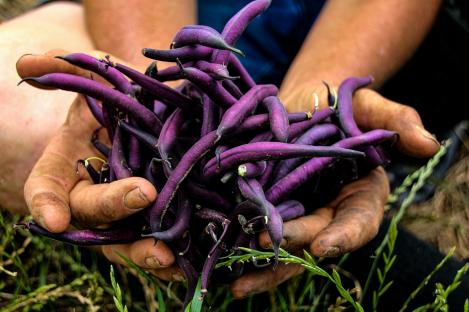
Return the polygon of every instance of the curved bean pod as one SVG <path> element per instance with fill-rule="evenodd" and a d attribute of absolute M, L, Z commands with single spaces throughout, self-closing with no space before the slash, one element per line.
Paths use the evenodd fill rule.
<path fill-rule="evenodd" d="M 275 160 L 299 157 L 322 157 L 326 156 L 333 157 L 343 157 L 352 158 L 364 156 L 362 152 L 336 147 L 298 145 L 278 142 L 259 142 L 255 143 L 250 143 L 238 146 L 220 154 L 220 163 L 218 167 L 216 158 L 210 159 L 204 169 L 204 174 L 208 179 L 233 167 L 246 162 L 265 160 Z"/>
<path fill-rule="evenodd" d="M 213 51 L 213 49 L 205 46 L 199 45 L 192 45 L 166 50 L 159 50 L 147 48 L 142 49 L 142 53 L 145 57 L 156 60 L 170 62 L 176 62 L 178 59 L 183 62 L 190 61 L 195 61 L 209 58 Z"/>
<path fill-rule="evenodd" d="M 211 30 L 206 26 L 203 28 L 198 27 L 198 25 L 188 25 L 180 29 L 176 34 L 173 40 L 172 47 L 176 48 L 189 45 L 194 45 L 196 44 L 222 50 L 227 50 L 243 56 L 244 56 L 243 52 L 227 44 L 220 34 L 214 30 Z"/>
<path fill-rule="evenodd" d="M 63 59 L 71 64 L 93 72 L 103 77 L 108 81 L 120 91 L 126 94 L 133 94 L 133 89 L 131 83 L 126 79 L 124 75 L 112 67 L 104 61 L 101 61 L 89 55 L 82 53 L 74 53 L 63 56 L 58 56 L 55 58 Z"/>
<path fill-rule="evenodd" d="M 266 192 L 266 198 L 275 205 L 282 201 L 293 191 L 308 180 L 321 169 L 333 162 L 335 158 L 329 157 L 318 157 L 310 160 L 301 165 L 279 180 Z M 361 135 L 350 138 L 344 139 L 334 144 L 333 147 L 361 149 L 370 146 L 378 144 L 384 141 L 391 140 L 395 138 L 397 134 L 395 132 L 384 130 L 372 130 Z"/>
<path fill-rule="evenodd" d="M 161 222 L 175 194 L 178 190 L 181 184 L 190 172 L 195 164 L 212 148 L 215 146 L 219 139 L 219 137 L 215 130 L 200 139 L 185 153 L 161 190 L 157 199 L 151 210 L 150 224 L 153 232 L 158 231 L 161 225 Z"/>
<path fill-rule="evenodd" d="M 247 115 L 251 113 L 255 109 L 259 102 L 263 101 L 266 97 L 276 95 L 279 90 L 273 85 L 260 85 L 252 88 L 227 110 L 223 116 L 218 127 L 217 132 L 219 136 L 226 134 L 232 131 L 237 127 L 246 119 Z"/>
<path fill-rule="evenodd" d="M 112 105 L 128 113 L 146 128 L 153 131 L 158 132 L 161 130 L 162 124 L 158 117 L 152 112 L 130 97 L 118 91 L 108 87 L 96 81 L 77 76 L 71 74 L 59 73 L 54 73 L 50 74 L 47 74 L 40 77 L 29 77 L 22 79 L 20 83 L 24 81 L 33 81 L 42 85 L 49 86 L 69 91 L 85 94 L 102 101 L 103 105 Z"/>
<path fill-rule="evenodd" d="M 49 231 L 30 220 L 28 223 L 20 223 L 15 226 L 23 226 L 28 229 L 31 233 L 36 234 L 67 243 L 80 246 L 91 246 L 100 245 L 121 244 L 130 243 L 141 239 L 140 230 L 139 228 L 134 226 L 128 227 L 120 226 L 119 228 L 102 230 L 81 230 L 68 232 L 56 233 L 49 232 Z"/>

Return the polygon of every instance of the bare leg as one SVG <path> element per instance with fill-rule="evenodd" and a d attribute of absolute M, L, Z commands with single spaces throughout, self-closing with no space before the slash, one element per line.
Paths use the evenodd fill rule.
<path fill-rule="evenodd" d="M 26 214 L 27 210 L 23 197 L 23 185 L 30 171 L 50 138 L 64 121 L 69 107 L 76 94 L 60 91 L 46 92 L 24 84 L 17 86 L 19 78 L 16 72 L 15 64 L 19 57 L 28 53 L 40 54 L 56 48 L 65 49 L 71 51 L 85 51 L 92 50 L 93 46 L 85 28 L 83 8 L 79 5 L 66 2 L 56 2 L 42 7 L 0 25 L 0 146 L 2 150 L 0 158 L 0 207 L 16 213 Z"/>

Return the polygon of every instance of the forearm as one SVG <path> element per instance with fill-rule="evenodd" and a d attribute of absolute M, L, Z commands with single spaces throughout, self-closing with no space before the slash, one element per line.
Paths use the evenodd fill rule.
<path fill-rule="evenodd" d="M 171 41 L 178 29 L 185 25 L 196 23 L 196 0 L 175 0 L 171 1 L 163 0 L 84 0 L 86 24 L 91 37 L 97 49 L 110 53 L 126 61 L 141 65 L 149 62 L 141 54 L 141 49 L 145 47 L 168 49 Z"/>
<path fill-rule="evenodd" d="M 281 88 L 289 92 L 300 85 L 317 84 L 324 80 L 336 85 L 348 76 L 357 76 L 372 75 L 375 79 L 372 87 L 378 87 L 401 67 L 412 55 L 420 44 L 431 27 L 442 0 L 421 0 L 417 1 L 399 0 L 328 0 L 317 21 L 307 37 L 305 42 L 291 66 Z"/>

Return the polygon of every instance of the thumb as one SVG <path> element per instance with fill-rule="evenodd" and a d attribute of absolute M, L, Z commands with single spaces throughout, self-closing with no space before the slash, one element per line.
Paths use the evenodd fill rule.
<path fill-rule="evenodd" d="M 360 89 L 355 92 L 353 99 L 354 118 L 361 129 L 366 130 L 379 129 L 381 128 L 399 133 L 399 140 L 397 144 L 398 149 L 404 153 L 414 157 L 425 158 L 430 157 L 436 153 L 440 146 L 435 137 L 425 130 L 418 112 L 414 109 L 408 106 L 391 101 L 383 97 L 373 90 L 367 89 Z"/>

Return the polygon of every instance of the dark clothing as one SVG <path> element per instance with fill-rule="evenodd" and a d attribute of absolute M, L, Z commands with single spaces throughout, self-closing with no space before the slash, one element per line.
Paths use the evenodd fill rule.
<path fill-rule="evenodd" d="M 280 86 L 281 82 L 321 9 L 326 0 L 273 0 L 269 9 L 251 23 L 236 45 L 240 49 L 247 55 L 240 60 L 251 74 L 257 83 L 272 83 Z M 198 7 L 199 24 L 210 26 L 221 32 L 226 22 L 251 0 L 198 0 Z"/>

